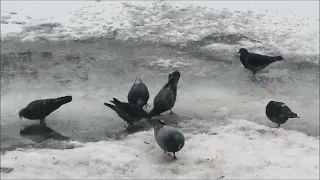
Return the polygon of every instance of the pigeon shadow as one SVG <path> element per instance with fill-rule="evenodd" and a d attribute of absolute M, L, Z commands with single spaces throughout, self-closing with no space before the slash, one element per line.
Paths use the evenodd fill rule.
<path fill-rule="evenodd" d="M 284 84 L 284 82 L 282 78 L 283 77 L 272 77 L 266 76 L 263 74 L 256 74 L 256 76 L 255 77 L 249 76 L 248 77 L 245 81 L 250 82 L 252 82 L 259 85 L 264 85 L 275 82 L 282 84 Z"/>
<path fill-rule="evenodd" d="M 136 123 L 135 121 L 134 126 L 128 126 L 124 129 L 113 131 L 109 131 L 105 133 L 106 137 L 109 138 L 117 140 L 121 140 L 125 138 L 127 136 L 138 132 L 147 131 L 151 129 L 152 129 L 152 125 L 146 120 L 142 120 L 137 122 Z M 160 116 L 160 119 L 164 120 L 164 122 L 168 125 L 173 126 L 179 128 L 178 123 L 180 121 L 185 118 L 175 115 L 172 116 L 168 114 L 166 115 Z M 154 119 L 158 117 L 156 117 L 151 118 Z"/>
<path fill-rule="evenodd" d="M 127 136 L 131 134 L 137 133 L 138 132 L 147 131 L 151 129 L 153 127 L 146 121 L 148 120 L 142 120 L 138 122 L 136 122 L 135 121 L 134 126 L 125 125 L 128 126 L 124 129 L 113 131 L 106 132 L 106 134 L 107 138 L 111 138 L 116 140 L 120 140 L 125 138 Z"/>
<path fill-rule="evenodd" d="M 21 130 L 20 133 L 21 136 L 24 137 L 28 138 L 37 143 L 40 143 L 49 139 L 58 140 L 58 141 L 69 140 L 69 137 L 67 137 L 46 126 L 45 124 L 41 125 L 42 124 L 33 124 L 31 125 L 26 127 Z"/>

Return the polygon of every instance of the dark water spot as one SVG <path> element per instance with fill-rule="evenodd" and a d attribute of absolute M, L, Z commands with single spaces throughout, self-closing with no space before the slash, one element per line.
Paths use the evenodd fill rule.
<path fill-rule="evenodd" d="M 23 25 L 27 23 L 26 22 L 20 21 L 13 21 L 10 23 L 15 24 Z"/>
<path fill-rule="evenodd" d="M 2 167 L 0 168 L 1 172 L 2 173 L 6 173 L 6 174 L 10 173 L 13 169 L 14 168 L 6 167 Z"/>
<path fill-rule="evenodd" d="M 139 132 L 146 131 L 150 130 L 152 128 L 150 124 L 144 120 L 142 120 L 133 124 L 135 125 L 130 127 L 127 125 L 128 126 L 124 129 L 121 129 L 117 131 L 109 131 L 105 133 L 107 139 L 108 138 L 119 140 L 123 139 L 129 135 L 132 134 Z"/>
<path fill-rule="evenodd" d="M 5 20 L 1 20 L 1 24 L 9 24 L 9 22 Z"/>

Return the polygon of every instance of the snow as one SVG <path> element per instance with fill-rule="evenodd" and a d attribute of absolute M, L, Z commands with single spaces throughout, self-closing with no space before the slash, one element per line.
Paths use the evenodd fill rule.
<path fill-rule="evenodd" d="M 254 5 L 250 8 L 246 8 L 242 5 L 240 9 L 235 4 L 228 9 L 224 8 L 227 4 L 215 6 L 212 2 L 207 8 L 207 3 L 197 6 L 188 3 L 156 1 L 152 2 L 121 2 L 107 1 L 97 2 L 69 1 L 57 2 L 51 1 L 41 2 L 37 1 L 31 2 L 24 2 L 17 6 L 15 2 L 1 2 L 2 8 L 2 17 L 1 22 L 5 21 L 7 23 L 2 23 L 3 29 L 1 32 L 2 39 L 10 38 L 14 37 L 23 40 L 37 40 L 41 39 L 56 40 L 69 40 L 95 38 L 99 37 L 108 38 L 114 38 L 122 40 L 131 40 L 135 41 L 139 40 L 164 43 L 169 44 L 184 45 L 191 41 L 199 41 L 205 37 L 212 34 L 242 34 L 256 40 L 261 41 L 261 43 L 254 43 L 250 48 L 256 51 L 260 47 L 267 47 L 265 51 L 274 52 L 275 50 L 284 54 L 297 54 L 295 55 L 312 54 L 318 57 L 319 51 L 319 18 L 311 17 L 300 17 L 292 13 L 281 13 L 277 11 L 267 14 L 268 10 L 262 11 L 261 9 L 262 5 Z M 239 47 L 244 45 L 246 39 L 238 42 Z M 42 28 L 35 33 L 33 31 L 38 27 Z M 59 14 L 55 11 L 59 8 Z M 17 26 L 17 22 L 23 23 Z M 295 3 L 293 7 L 298 7 Z M 313 61 L 315 64 L 319 61 Z M 253 8 L 257 6 L 261 8 Z"/>
<path fill-rule="evenodd" d="M 3 179 L 17 179 L 21 178 L 34 179 L 56 179 L 79 178 L 94 179 L 98 178 L 109 179 L 127 179 L 131 178 L 148 179 L 152 178 L 179 179 L 217 179 L 222 176 L 226 179 L 235 179 L 239 178 L 250 179 L 319 179 L 319 140 L 294 131 L 287 131 L 283 129 L 273 129 L 243 120 L 233 120 L 230 126 L 211 127 L 210 133 L 191 134 L 185 133 L 186 143 L 183 149 L 177 153 L 178 161 L 171 161 L 171 157 L 164 153 L 157 145 L 154 139 L 153 130 L 135 133 L 120 141 L 102 141 L 95 143 L 87 143 L 80 147 L 73 149 L 60 150 L 44 149 L 40 150 L 30 149 L 22 151 L 12 151 L 2 156 L 1 166 L 13 167 L 15 169 L 9 174 L 2 174 Z"/>
<path fill-rule="evenodd" d="M 182 129 L 186 139 L 185 147 L 177 153 L 178 160 L 174 161 L 161 150 L 154 140 L 153 130 L 134 133 L 121 140 L 107 140 L 96 142 L 81 143 L 76 141 L 64 142 L 68 148 L 63 150 L 53 149 L 18 149 L 1 155 L 1 166 L 14 168 L 11 173 L 0 175 L 5 179 L 56 179 L 79 178 L 127 179 L 131 178 L 148 179 L 155 178 L 178 179 L 217 179 L 223 176 L 228 179 L 319 179 L 319 138 L 311 137 L 296 131 L 273 128 L 246 121 L 251 117 L 259 119 L 265 118 L 263 110 L 267 101 L 273 98 L 282 98 L 290 105 L 291 109 L 300 109 L 299 116 L 314 119 L 318 116 L 318 100 L 299 103 L 299 95 L 294 99 L 281 94 L 290 93 L 295 97 L 295 91 L 306 85 L 297 86 L 289 91 L 272 87 L 276 94 L 270 97 L 263 87 L 254 90 L 257 96 L 235 97 L 232 91 L 203 86 L 200 88 L 192 87 L 180 92 L 175 110 L 184 115 L 195 117 L 189 122 L 179 122 L 188 127 L 199 130 L 190 132 Z M 240 6 L 236 2 L 232 7 L 225 9 L 227 5 L 220 2 L 220 5 L 209 2 L 183 2 L 127 2 L 104 1 L 100 2 L 68 1 L 37 1 L 27 2 L 1 1 L 1 41 L 12 38 L 23 41 L 52 40 L 80 40 L 94 38 L 113 38 L 125 41 L 144 41 L 183 46 L 192 41 L 201 41 L 210 35 L 228 34 L 237 37 L 241 34 L 252 39 L 243 38 L 233 44 L 222 42 L 212 42 L 200 47 L 205 51 L 223 51 L 231 54 L 237 51 L 239 47 L 245 46 L 257 52 L 272 53 L 281 53 L 288 56 L 301 56 L 306 54 L 318 58 L 310 58 L 311 62 L 318 64 L 319 50 L 319 19 L 314 18 L 314 11 L 310 11 L 308 17 L 295 16 L 287 7 L 285 14 L 280 7 L 276 9 L 252 2 L 249 12 L 246 5 Z M 72 121 L 83 117 L 88 120 L 87 125 L 96 125 L 89 118 L 105 117 L 107 113 L 113 118 L 121 121 L 115 113 L 111 114 L 98 104 L 102 97 L 124 95 L 117 90 L 105 88 L 100 84 L 89 83 L 70 87 L 65 93 L 71 92 L 78 106 L 66 105 L 54 116 Z M 63 90 L 50 83 L 52 73 L 66 77 L 72 76 L 61 67 L 54 73 L 49 70 L 43 74 L 47 76 L 37 84 L 18 81 L 7 87 L 16 91 L 1 96 L 1 124 L 11 123 L 11 116 L 17 116 L 15 110 L 20 108 L 15 103 L 19 101 L 29 101 L 39 98 L 58 95 Z M 182 68 L 192 65 L 183 59 L 173 59 L 164 57 L 148 62 L 150 66 L 167 69 Z M 288 72 L 283 70 L 270 69 L 269 76 L 278 77 Z M 197 114 L 212 118 L 204 120 L 196 118 Z M 160 86 L 149 90 L 154 95 Z M 225 124 L 216 125 L 217 118 Z M 49 93 L 51 89 L 56 89 L 56 94 Z M 295 6 L 307 5 L 304 1 L 302 5 L 294 2 Z M 98 125 L 104 121 L 93 120 Z M 23 91 L 30 91 L 26 98 Z M 74 92 L 80 88 L 84 92 Z M 77 116 L 70 118 L 69 113 Z M 96 95 L 87 95 L 94 91 Z M 252 38 L 261 42 L 253 42 Z M 267 12 L 261 11 L 267 7 Z M 255 11 L 256 6 L 261 7 Z M 123 89 L 128 87 L 124 84 Z M 202 105 L 193 106 L 197 103 Z"/>

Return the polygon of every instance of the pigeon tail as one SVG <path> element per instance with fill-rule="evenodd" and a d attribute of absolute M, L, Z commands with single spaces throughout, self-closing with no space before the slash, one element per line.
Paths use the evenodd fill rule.
<path fill-rule="evenodd" d="M 155 116 L 160 115 L 157 111 L 156 112 L 154 108 L 148 113 L 147 118 L 150 119 Z"/>
<path fill-rule="evenodd" d="M 283 57 L 281 56 L 277 56 L 276 59 L 279 60 L 283 60 Z"/>
<path fill-rule="evenodd" d="M 288 118 L 299 118 L 301 117 L 297 116 L 297 114 L 291 111 L 288 111 L 290 112 L 286 112 L 288 113 L 286 114 Z"/>
<path fill-rule="evenodd" d="M 115 111 L 115 107 L 117 107 L 111 104 L 105 103 L 104 103 L 105 106 L 107 106 Z"/>
<path fill-rule="evenodd" d="M 65 96 L 57 98 L 56 97 L 56 101 L 58 105 L 59 106 L 60 106 L 64 104 L 68 103 L 72 101 L 72 96 Z"/>
<path fill-rule="evenodd" d="M 272 58 L 271 61 L 274 62 L 283 60 L 283 57 L 281 56 L 276 56 Z"/>
<path fill-rule="evenodd" d="M 113 97 L 113 101 L 109 101 L 115 104 L 116 106 L 121 103 L 118 99 L 114 98 Z"/>

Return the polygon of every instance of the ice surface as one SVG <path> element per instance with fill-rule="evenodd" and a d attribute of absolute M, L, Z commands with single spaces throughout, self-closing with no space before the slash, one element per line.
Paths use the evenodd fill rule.
<path fill-rule="evenodd" d="M 285 100 L 305 121 L 317 119 L 319 115 L 319 102 L 317 97 L 300 97 L 308 91 L 318 95 L 318 89 L 308 89 L 309 84 L 287 80 L 287 88 L 283 88 L 279 82 L 270 85 L 276 93 L 270 97 L 264 87 L 257 87 L 241 96 L 235 90 L 247 90 L 248 84 L 240 77 L 232 78 L 236 75 L 241 75 L 239 68 L 230 70 L 215 64 L 200 66 L 202 62 L 193 62 L 189 59 L 168 57 L 163 52 L 163 57 L 153 59 L 146 63 L 150 68 L 170 70 L 176 68 L 187 69 L 179 85 L 178 100 L 174 110 L 180 114 L 195 117 L 189 121 L 185 120 L 179 122 L 186 137 L 186 143 L 183 149 L 177 153 L 178 161 L 173 161 L 157 146 L 151 129 L 130 135 L 121 140 L 108 140 L 90 143 L 66 142 L 67 149 L 18 149 L 1 155 L 1 167 L 15 168 L 10 174 L 0 174 L 5 179 L 17 179 L 21 178 L 38 179 L 96 178 L 113 179 L 133 178 L 142 179 L 160 178 L 175 179 L 217 179 L 223 176 L 227 179 L 319 179 L 319 138 L 311 137 L 296 131 L 281 129 L 275 129 L 250 122 L 243 119 L 266 119 L 263 109 L 267 101 L 275 98 Z M 282 5 L 276 9 L 269 5 L 259 5 L 252 1 L 251 7 L 223 4 L 184 2 L 126 2 L 104 1 L 100 2 L 66 1 L 35 1 L 29 2 L 1 1 L 1 40 L 14 39 L 26 41 L 67 40 L 81 40 L 97 38 L 112 38 L 120 40 L 152 42 L 183 47 L 192 42 L 201 44 L 200 50 L 213 52 L 217 55 L 233 54 L 240 47 L 245 46 L 256 52 L 267 53 L 281 53 L 287 57 L 308 55 L 316 57 L 306 60 L 319 65 L 319 19 L 315 18 L 314 9 L 305 17 L 295 15 L 298 11 L 291 13 L 292 7 L 280 12 Z M 58 96 L 62 93 L 72 93 L 76 105 L 67 104 L 56 113 L 50 116 L 58 119 L 51 124 L 64 124 L 66 128 L 89 128 L 95 126 L 105 129 L 105 117 L 112 119 L 113 123 L 122 127 L 123 123 L 116 114 L 108 111 L 101 105 L 104 100 L 112 96 L 125 98 L 125 91 L 131 84 L 125 84 L 114 77 L 107 80 L 108 74 L 99 74 L 105 66 L 100 67 L 104 62 L 100 64 L 94 64 L 101 69 L 93 69 L 94 65 L 79 69 L 78 64 L 45 69 L 38 72 L 43 77 L 36 83 L 17 80 L 1 92 L 1 125 L 10 125 L 17 115 L 16 111 L 24 105 L 15 102 L 28 102 L 37 98 L 44 98 Z M 150 101 L 162 85 L 163 79 L 150 76 Z M 267 73 L 271 79 L 287 75 L 289 69 L 271 69 Z M 64 80 L 72 80 L 69 87 L 56 85 L 53 79 L 54 74 Z M 85 72 L 95 81 L 84 82 L 72 77 Z M 86 126 L 78 127 L 68 127 L 68 121 L 78 121 L 82 118 Z M 233 37 L 233 43 L 215 37 Z M 223 83 L 230 85 L 225 90 L 221 87 Z M 225 124 L 217 127 L 216 119 Z M 194 79 L 190 78 L 190 74 L 195 74 Z M 206 80 L 198 80 L 199 76 Z M 106 86 L 112 83 L 114 87 Z"/>

